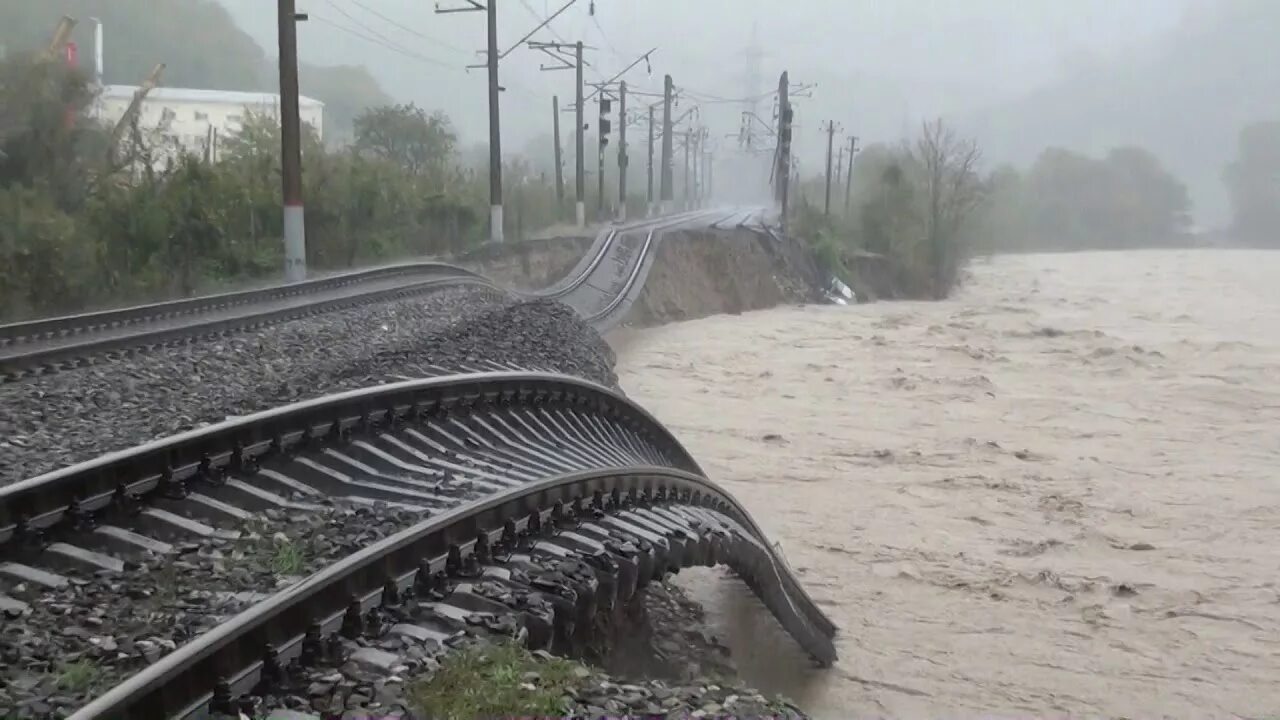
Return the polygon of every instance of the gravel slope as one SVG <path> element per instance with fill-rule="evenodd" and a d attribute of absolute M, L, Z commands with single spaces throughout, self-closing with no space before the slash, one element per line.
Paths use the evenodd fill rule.
<path fill-rule="evenodd" d="M 347 389 L 473 368 L 493 370 L 492 364 L 544 369 L 575 375 L 608 385 L 616 385 L 612 350 L 567 307 L 546 301 L 495 301 L 477 289 L 455 289 L 420 298 L 370 305 L 228 336 L 216 341 L 162 349 L 140 357 L 0 385 L 0 486 L 205 424 Z"/>

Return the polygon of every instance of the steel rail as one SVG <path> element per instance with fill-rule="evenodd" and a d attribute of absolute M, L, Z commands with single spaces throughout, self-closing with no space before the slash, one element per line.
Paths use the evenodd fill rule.
<path fill-rule="evenodd" d="M 219 310 L 323 292 L 380 279 L 431 272 L 446 271 L 459 276 L 481 277 L 471 271 L 461 267 L 439 262 L 414 262 L 396 264 L 359 270 L 301 282 L 249 290 L 229 292 L 121 308 L 53 317 L 0 325 L 0 348 L 62 336 L 83 334 L 99 330 L 146 323 L 165 318 L 203 314 Z"/>
<path fill-rule="evenodd" d="M 163 483 L 181 483 L 195 477 L 220 472 L 237 472 L 263 456 L 285 452 L 316 437 L 345 432 L 369 423 L 372 415 L 394 412 L 399 415 L 467 409 L 479 402 L 526 400 L 537 404 L 552 398 L 575 397 L 586 403 L 605 403 L 625 418 L 646 428 L 659 429 L 679 458 L 679 466 L 700 472 L 692 458 L 651 414 L 607 388 L 578 378 L 550 373 L 495 372 L 462 374 L 399 382 L 348 391 L 287 405 L 205 426 L 59 469 L 0 488 L 0 543 L 39 531 L 75 515 L 98 510 L 117 497 L 144 495 Z"/>
<path fill-rule="evenodd" d="M 652 254 L 656 235 L 660 241 L 663 233 L 672 231 L 687 223 L 690 218 L 660 225 L 655 228 L 650 229 L 632 267 L 622 287 L 604 307 L 587 316 L 587 321 L 598 329 L 604 330 L 616 326 L 636 299 L 650 268 L 656 259 Z M 735 211 L 710 224 L 711 228 L 720 229 L 719 223 L 737 217 L 743 211 Z M 703 211 L 696 216 L 703 216 L 717 211 Z"/>
<path fill-rule="evenodd" d="M 494 556 L 526 547 L 544 529 L 573 529 L 576 524 L 630 508 L 652 511 L 688 509 L 689 514 L 665 513 L 667 521 L 684 521 L 684 529 L 725 533 L 712 549 L 709 537 L 698 535 L 679 565 L 727 563 L 745 577 L 796 640 L 824 666 L 835 662 L 834 627 L 808 622 L 787 591 L 795 579 L 760 535 L 755 543 L 741 543 L 724 532 L 736 521 L 758 532 L 746 511 L 725 491 L 697 474 L 659 467 L 635 467 L 624 470 L 594 471 L 554 477 L 495 495 L 422 522 L 361 551 L 250 608 L 129 678 L 71 715 L 71 720 L 156 720 L 205 715 L 214 702 L 222 712 L 235 709 L 236 696 L 250 691 L 269 675 L 304 655 L 306 644 L 338 631 L 345 623 L 416 587 L 440 585 L 467 565 L 484 564 Z M 714 528 L 717 514 L 729 520 Z"/>
<path fill-rule="evenodd" d="M 672 222 L 686 222 L 706 214 L 707 211 L 690 211 L 676 215 L 646 219 L 627 224 L 610 226 L 598 248 L 591 252 L 584 267 L 576 267 L 567 278 L 546 289 L 529 292 L 528 296 L 555 299 L 564 298 L 581 287 L 610 253 L 617 238 L 622 235 L 642 230 L 648 226 Z"/>
<path fill-rule="evenodd" d="M 368 303 L 408 297 L 452 285 L 476 285 L 527 298 L 564 299 L 578 291 L 613 251 L 616 237 L 656 224 L 687 221 L 707 212 L 698 211 L 611 227 L 598 238 L 587 258 L 567 277 L 548 289 L 519 293 L 503 289 L 475 272 L 451 264 L 430 262 L 404 263 L 362 270 L 294 284 L 15 323 L 0 326 L 0 381 L 17 379 L 41 372 L 91 364 L 105 355 L 109 357 L 244 330 Z M 276 307 L 268 306 L 346 288 L 356 290 L 340 297 Z M 359 291 L 359 286 L 405 278 L 405 284 L 386 289 Z M 242 307 L 246 312 L 200 321 L 201 316 L 214 315 Z M 193 320 L 162 327 L 153 326 L 181 317 Z M 414 278 L 436 274 L 447 277 L 414 282 Z"/>
<path fill-rule="evenodd" d="M 194 322 L 158 329 L 139 324 L 134 332 L 120 332 L 99 337 L 88 334 L 81 340 L 0 347 L 0 381 L 18 379 L 30 375 L 93 364 L 105 357 L 114 359 L 158 347 L 195 342 L 201 339 L 238 331 L 249 330 L 369 303 L 408 298 L 441 290 L 448 287 L 475 286 L 506 295 L 506 290 L 471 271 L 460 270 L 456 275 L 419 281 L 390 288 L 346 295 L 330 299 L 283 307 L 270 307 L 218 319 L 200 320 L 197 314 Z M 439 267 L 432 267 L 426 273 L 441 271 Z"/>
<path fill-rule="evenodd" d="M 512 438 L 504 448 L 478 435 L 466 445 L 488 448 L 486 457 L 512 465 L 506 476 L 524 478 L 469 502 L 448 507 L 430 520 L 345 560 L 201 639 L 86 707 L 84 717 L 158 717 L 153 708 L 174 709 L 173 701 L 153 702 L 176 693 L 208 692 L 213 677 L 238 674 L 251 649 L 261 661 L 262 632 L 278 643 L 284 628 L 298 629 L 298 620 L 275 617 L 272 608 L 306 606 L 307 623 L 327 618 L 355 594 L 367 597 L 390 579 L 402 587 L 415 581 L 412 571 L 427 557 L 432 574 L 452 563 L 454 545 L 466 556 L 476 551 L 477 527 L 497 544 L 523 512 L 556 513 L 550 499 L 578 508 L 585 497 L 598 509 L 605 494 L 612 509 L 677 499 L 704 513 L 700 521 L 719 513 L 718 527 L 736 529 L 738 540 L 722 558 L 738 571 L 793 637 L 821 664 L 834 661 L 834 627 L 808 595 L 742 505 L 709 480 L 678 440 L 647 411 L 614 391 L 581 379 L 544 373 L 503 372 L 417 380 L 345 392 L 237 418 L 108 455 L 0 489 L 0 546 L 28 547 L 62 527 L 78 528 L 96 514 L 153 497 L 184 497 L 189 483 L 215 484 L 228 478 L 251 485 L 266 465 L 297 464 L 367 443 L 362 438 L 464 433 L 470 428 L 504 426 Z M 560 427 L 559 457 L 547 454 L 501 417 L 513 408 L 545 409 L 565 421 Z M 694 532 L 667 517 L 651 538 L 675 532 Z M 469 472 L 484 473 L 471 457 Z M 366 467 L 370 478 L 388 477 Z M 414 548 L 414 562 L 408 566 L 408 547 Z M 392 481 L 385 480 L 376 488 L 390 490 Z M 368 575 L 375 566 L 382 575 Z"/>

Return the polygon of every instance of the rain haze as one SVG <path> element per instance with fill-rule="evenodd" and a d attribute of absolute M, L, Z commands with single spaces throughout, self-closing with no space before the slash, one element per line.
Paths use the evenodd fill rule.
<path fill-rule="evenodd" d="M 196 703 L 231 708 L 230 690 L 203 668 L 240 668 L 277 620 L 342 616 L 341 630 L 310 625 L 295 672 L 264 675 L 233 704 L 242 717 L 706 716 L 847 717 L 1268 717 L 1280 707 L 1280 553 L 1280 62 L 1279 0 L 0 0 L 0 718 L 64 718 L 91 701 L 133 703 L 150 676 L 178 678 L 142 712 L 124 705 L 79 717 L 176 716 Z"/>
<path fill-rule="evenodd" d="M 1221 220 L 1226 204 L 1217 179 L 1234 135 L 1225 122 L 1196 123 L 1200 113 L 1240 117 L 1255 102 L 1246 97 L 1189 97 L 1177 92 L 1185 65 L 1199 62 L 1180 49 L 1179 35 L 1202 25 L 1193 11 L 1213 15 L 1209 0 L 1083 0 L 1072 2 L 997 0 L 908 2 L 804 0 L 783 5 L 765 0 L 614 0 L 598 2 L 592 16 L 585 0 L 534 39 L 577 38 L 598 49 L 588 54 L 587 82 L 604 80 L 654 46 L 653 75 L 630 76 L 635 85 L 660 92 L 663 68 L 680 68 L 683 85 L 710 98 L 737 98 L 769 92 L 784 68 L 798 81 L 817 85 L 813 98 L 803 101 L 803 114 L 811 120 L 796 130 L 796 152 L 802 165 L 817 171 L 825 151 L 817 118 L 839 117 L 869 140 L 908 135 L 924 119 L 943 116 L 976 133 L 991 161 L 1029 162 L 1044 147 L 1056 144 L 1096 152 L 1144 138 L 1178 167 L 1195 171 L 1208 213 Z M 482 142 L 487 119 L 483 68 L 463 71 L 466 64 L 478 64 L 484 41 L 483 19 L 471 15 L 435 15 L 434 5 L 413 0 L 380 0 L 371 6 L 413 30 L 412 34 L 365 13 L 320 1 L 301 3 L 319 21 L 301 30 L 299 56 L 317 65 L 358 64 L 366 66 L 389 96 L 448 112 L 467 141 Z M 565 73 L 539 73 L 540 55 L 519 49 L 502 66 L 505 140 L 517 149 L 549 134 L 548 95 L 572 96 L 572 79 Z M 499 46 L 506 49 L 564 3 L 532 0 L 503 6 Z M 221 0 L 242 27 L 267 49 L 275 39 L 274 8 L 254 0 Z M 1118 83 L 1134 75 L 1148 77 L 1156 105 L 1135 119 L 1126 117 L 1122 99 L 1096 87 L 1095 77 Z M 1210 132 L 1220 124 L 1222 145 L 1206 162 L 1181 161 L 1192 128 Z M 1238 33 L 1260 33 L 1259 24 L 1242 22 L 1218 35 L 1221 53 L 1261 61 L 1232 44 Z M 727 134 L 737 129 L 738 106 L 711 104 L 706 115 Z M 1259 93 L 1274 92 L 1276 70 L 1260 65 L 1250 71 Z M 1061 108 L 1084 103 L 1078 114 L 1058 115 Z M 386 48 L 384 37 L 419 58 Z M 762 100 L 761 116 L 770 114 L 769 100 Z M 1186 99 L 1187 107 L 1163 105 Z"/>

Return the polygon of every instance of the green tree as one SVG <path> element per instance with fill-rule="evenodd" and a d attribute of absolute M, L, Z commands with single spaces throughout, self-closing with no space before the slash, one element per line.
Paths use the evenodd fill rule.
<path fill-rule="evenodd" d="M 0 185 L 18 184 L 44 187 L 61 207 L 69 210 L 84 201 L 87 177 L 97 170 L 89 159 L 95 156 L 90 150 L 105 148 L 102 128 L 82 115 L 93 98 L 85 77 L 58 62 L 43 61 L 27 56 L 18 56 L 0 64 Z"/>
<path fill-rule="evenodd" d="M 396 164 L 412 177 L 423 178 L 436 183 L 442 182 L 456 149 L 457 138 L 447 117 L 442 113 L 428 114 L 415 104 L 369 108 L 355 120 L 355 149 L 362 154 Z"/>
<path fill-rule="evenodd" d="M 986 187 L 978 172 L 980 154 L 975 142 L 960 137 L 940 121 L 926 122 L 917 141 L 896 146 L 870 145 L 854 164 L 851 193 L 854 206 L 849 217 L 825 217 L 808 202 L 808 197 L 822 198 L 824 178 L 812 178 L 802 183 L 791 231 L 807 240 L 823 265 L 847 282 L 859 283 L 848 274 L 873 253 L 878 267 L 889 267 L 893 294 L 940 299 L 951 292 L 960 279 L 960 272 L 973 250 L 974 230 L 982 216 Z"/>

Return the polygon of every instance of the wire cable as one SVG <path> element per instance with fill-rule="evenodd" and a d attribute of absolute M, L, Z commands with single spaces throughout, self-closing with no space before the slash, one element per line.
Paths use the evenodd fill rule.
<path fill-rule="evenodd" d="M 452 70 L 461 70 L 458 66 L 408 50 L 404 48 L 382 41 L 334 21 L 311 13 L 310 18 L 373 44 L 378 45 L 387 49 L 415 60 L 436 66 Z"/>
<path fill-rule="evenodd" d="M 427 40 L 448 49 L 470 56 L 472 52 L 435 37 L 430 36 L 391 18 L 372 8 L 360 0 L 347 0 L 350 2 L 387 23 L 421 39 Z"/>

